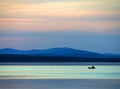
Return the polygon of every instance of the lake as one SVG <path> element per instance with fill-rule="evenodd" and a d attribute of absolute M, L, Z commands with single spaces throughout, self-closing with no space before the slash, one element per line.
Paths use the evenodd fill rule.
<path fill-rule="evenodd" d="M 88 65 L 71 65 L 73 66 L 69 65 L 37 65 L 39 64 L 35 65 L 10 65 L 6 64 L 8 65 L 1 65 L 0 68 L 0 79 L 120 79 L 120 65 L 103 65 L 97 64 L 95 65 L 96 69 L 88 69 L 88 66 L 91 66 L 87 64 Z"/>
<path fill-rule="evenodd" d="M 0 89 L 120 89 L 120 63 L 18 63 L 1 63 L 0 66 Z M 88 69 L 88 66 L 92 66 L 90 65 L 95 65 L 96 69 Z"/>

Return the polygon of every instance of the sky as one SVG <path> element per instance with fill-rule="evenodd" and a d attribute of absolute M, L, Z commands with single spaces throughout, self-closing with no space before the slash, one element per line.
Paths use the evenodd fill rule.
<path fill-rule="evenodd" d="M 102 53 L 120 53 L 120 0 L 0 0 L 0 48 L 5 48 L 26 49 L 24 50 L 33 49 L 44 49 L 58 47 L 67 47 L 84 50 L 92 51 Z"/>

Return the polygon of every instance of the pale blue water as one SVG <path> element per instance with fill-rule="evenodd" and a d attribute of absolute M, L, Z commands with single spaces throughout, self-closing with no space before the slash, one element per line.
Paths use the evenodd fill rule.
<path fill-rule="evenodd" d="M 45 65 L 40 66 L 36 65 L 26 65 L 28 66 L 21 65 L 23 66 L 19 65 L 15 65 L 13 66 L 9 65 L 3 66 L 1 64 L 0 69 L 0 79 L 120 79 L 120 66 L 118 65 L 111 65 L 113 66 L 109 65 L 105 66 L 106 65 L 96 65 L 96 69 L 88 69 L 88 65 L 80 65 L 68 66 L 70 65 L 64 66 L 66 65 L 58 66 L 60 65 L 56 66 L 54 65 L 55 66 L 49 65 L 45 66 Z"/>

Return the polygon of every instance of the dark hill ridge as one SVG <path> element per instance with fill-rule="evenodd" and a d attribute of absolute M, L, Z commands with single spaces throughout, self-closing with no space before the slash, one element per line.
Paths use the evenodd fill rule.
<path fill-rule="evenodd" d="M 42 50 L 18 50 L 9 48 L 1 49 L 0 50 L 0 54 L 10 54 L 8 55 L 12 54 L 13 56 L 13 54 L 18 55 L 27 55 L 42 56 L 52 56 L 67 57 L 81 57 L 96 58 L 113 58 L 111 57 L 115 58 L 118 57 L 116 58 L 120 58 L 120 55 L 116 54 L 108 54 L 110 55 L 106 54 L 102 54 L 88 51 L 75 49 L 64 47 L 62 48 L 53 48 Z"/>
<path fill-rule="evenodd" d="M 63 47 L 65 48 L 54 48 L 42 50 L 19 50 L 7 48 L 3 49 L 0 49 L 0 62 L 2 63 L 6 62 L 6 63 L 10 62 L 14 63 L 13 62 L 17 63 L 22 62 L 28 62 L 26 63 L 33 62 L 120 62 L 120 55 L 114 54 L 102 54 L 88 51 L 80 50 L 69 48 Z"/>

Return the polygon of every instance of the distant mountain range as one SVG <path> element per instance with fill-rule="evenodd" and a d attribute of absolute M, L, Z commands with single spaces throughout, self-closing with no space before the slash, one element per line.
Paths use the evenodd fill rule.
<path fill-rule="evenodd" d="M 42 56 L 52 56 L 67 57 L 81 57 L 96 58 L 120 58 L 120 54 L 102 54 L 94 52 L 87 51 L 74 49 L 65 47 L 61 48 L 53 48 L 42 50 L 20 50 L 8 48 L 0 49 L 0 55 L 6 54 L 9 55 L 7 54 L 12 55 L 27 55 Z"/>

